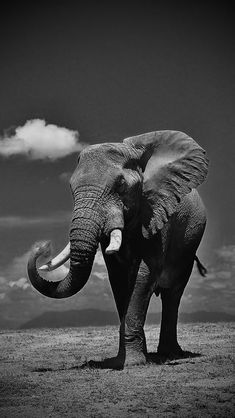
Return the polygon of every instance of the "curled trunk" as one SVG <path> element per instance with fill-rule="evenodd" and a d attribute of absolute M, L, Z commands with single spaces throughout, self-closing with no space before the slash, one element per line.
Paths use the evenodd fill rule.
<path fill-rule="evenodd" d="M 92 267 L 93 262 L 98 245 L 100 229 L 99 224 L 97 221 L 97 212 L 93 211 L 86 206 L 85 208 L 77 208 L 74 213 L 70 231 L 70 245 L 71 249 L 70 256 L 70 268 L 66 277 L 60 281 L 54 282 L 43 279 L 39 274 L 37 268 L 37 260 L 40 255 L 48 256 L 49 242 L 42 242 L 35 245 L 31 252 L 28 262 L 28 276 L 34 288 L 44 295 L 53 298 L 64 298 L 69 297 L 77 293 L 86 283 L 89 277 Z"/>
<path fill-rule="evenodd" d="M 63 280 L 55 282 L 46 280 L 41 277 L 38 272 L 36 264 L 38 257 L 45 254 L 47 251 L 48 242 L 37 243 L 32 251 L 29 258 L 28 263 L 28 276 L 33 287 L 37 290 L 42 294 L 48 297 L 55 298 L 64 298 L 69 297 L 77 293 L 86 283 L 89 277 L 92 266 L 87 265 L 83 266 L 78 266 L 71 264 L 69 271 L 67 275 Z"/>

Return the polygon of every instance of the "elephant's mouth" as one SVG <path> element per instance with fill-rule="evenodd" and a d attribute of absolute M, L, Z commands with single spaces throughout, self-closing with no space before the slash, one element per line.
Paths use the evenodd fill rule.
<path fill-rule="evenodd" d="M 60 253 L 55 257 L 47 263 L 41 266 L 38 270 L 45 271 L 52 271 L 56 269 L 60 266 L 64 264 L 70 257 L 70 243 L 68 243 Z M 105 251 L 107 255 L 110 255 L 115 253 L 118 252 L 121 246 L 122 242 L 122 230 L 117 228 L 111 231 L 110 236 L 110 242 L 108 246 Z"/>

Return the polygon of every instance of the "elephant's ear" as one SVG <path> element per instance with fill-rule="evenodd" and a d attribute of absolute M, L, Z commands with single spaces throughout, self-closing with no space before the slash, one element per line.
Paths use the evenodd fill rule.
<path fill-rule="evenodd" d="M 165 130 L 148 133 L 134 137 L 126 138 L 123 142 L 132 148 L 139 160 L 143 173 L 142 219 L 143 227 L 143 231 L 147 237 L 152 235 L 162 228 L 169 218 L 176 210 L 180 200 L 194 188 L 200 185 L 204 180 L 207 174 L 208 166 L 208 161 L 205 155 L 205 151 L 190 137 L 184 133 L 177 131 Z"/>

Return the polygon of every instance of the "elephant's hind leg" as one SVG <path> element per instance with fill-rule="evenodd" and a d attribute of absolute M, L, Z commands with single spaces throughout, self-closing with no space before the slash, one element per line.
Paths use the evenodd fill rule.
<path fill-rule="evenodd" d="M 178 343 L 177 336 L 177 330 L 178 312 L 180 301 L 186 285 L 189 279 L 192 269 L 194 260 L 192 259 L 185 268 L 180 274 L 175 277 L 174 283 L 171 288 L 161 288 L 160 292 L 161 296 L 162 304 L 162 314 L 160 334 L 159 341 L 158 349 L 158 353 L 162 355 L 173 355 L 182 354 L 183 351 Z"/>

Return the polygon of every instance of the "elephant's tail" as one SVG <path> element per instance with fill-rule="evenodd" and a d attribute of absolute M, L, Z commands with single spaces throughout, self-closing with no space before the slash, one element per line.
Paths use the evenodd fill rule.
<path fill-rule="evenodd" d="M 194 260 L 196 261 L 198 270 L 201 276 L 205 277 L 207 273 L 207 270 L 200 261 L 198 257 L 197 258 L 196 254 Z"/>

